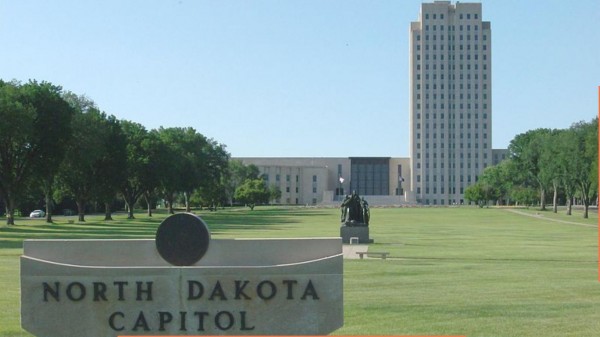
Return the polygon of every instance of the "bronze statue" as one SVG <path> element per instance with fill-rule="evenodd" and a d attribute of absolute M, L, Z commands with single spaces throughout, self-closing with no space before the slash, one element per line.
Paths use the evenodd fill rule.
<path fill-rule="evenodd" d="M 341 221 L 344 225 L 349 226 L 368 226 L 369 222 L 370 215 L 369 206 L 365 199 L 361 199 L 357 192 L 353 190 L 352 195 L 347 195 L 340 206 L 341 208 Z"/>

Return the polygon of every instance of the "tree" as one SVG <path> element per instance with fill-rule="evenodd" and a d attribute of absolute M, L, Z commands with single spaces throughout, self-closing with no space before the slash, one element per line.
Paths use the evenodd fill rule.
<path fill-rule="evenodd" d="M 546 203 L 546 192 L 548 187 L 551 183 L 551 175 L 545 174 L 543 166 L 542 156 L 543 146 L 547 134 L 552 131 L 548 129 L 536 129 L 516 136 L 511 142 L 509 146 L 510 157 L 518 170 L 522 174 L 519 178 L 525 186 L 536 186 L 539 191 L 541 209 L 545 211 Z"/>
<path fill-rule="evenodd" d="M 581 159 L 573 149 L 578 148 L 578 141 L 575 133 L 572 129 L 563 130 L 559 135 L 557 147 L 558 147 L 558 155 L 556 159 L 560 172 L 560 182 L 565 193 L 567 210 L 566 215 L 572 215 L 572 209 L 573 201 L 577 192 L 578 186 L 575 173 L 578 168 L 578 163 Z"/>
<path fill-rule="evenodd" d="M 227 174 L 223 177 L 225 177 L 224 187 L 231 206 L 233 203 L 234 195 L 237 188 L 239 186 L 245 181 L 249 179 L 258 179 L 260 172 L 257 166 L 253 164 L 246 165 L 240 160 L 233 159 L 229 161 Z"/>
<path fill-rule="evenodd" d="M 160 186 L 162 193 L 170 214 L 174 214 L 173 206 L 177 193 L 187 190 L 188 186 L 196 185 L 196 173 L 193 169 L 193 164 L 189 160 L 186 149 L 192 146 L 184 143 L 189 142 L 185 138 L 190 138 L 192 131 L 195 135 L 195 131 L 191 128 L 164 128 L 160 127 L 157 131 L 160 141 L 165 145 L 165 151 L 160 158 L 168 167 L 159 178 Z"/>
<path fill-rule="evenodd" d="M 72 132 L 71 127 L 71 120 L 74 113 L 74 110 L 62 96 L 62 88 L 46 82 L 38 83 L 33 81 L 23 85 L 22 89 L 29 103 L 39 112 L 36 121 L 35 137 L 39 139 L 36 141 L 44 147 L 43 151 L 44 155 L 35 162 L 33 170 L 35 175 L 40 182 L 40 186 L 45 198 L 46 216 L 46 222 L 52 223 L 52 207 L 53 203 L 52 196 L 53 192 L 52 187 L 60 164 L 63 159 L 66 147 L 71 137 Z"/>
<path fill-rule="evenodd" d="M 518 205 L 520 204 L 528 206 L 533 205 L 539 194 L 538 194 L 534 188 L 525 186 L 516 186 L 510 191 L 510 196 L 516 203 Z"/>
<path fill-rule="evenodd" d="M 234 195 L 235 199 L 246 204 L 252 211 L 257 203 L 266 203 L 269 201 L 270 195 L 269 191 L 264 180 L 262 179 L 248 179 L 241 184 L 236 190 Z"/>
<path fill-rule="evenodd" d="M 154 178 L 152 168 L 156 168 L 154 164 L 158 159 L 152 157 L 152 146 L 159 146 L 152 142 L 146 129 L 140 124 L 128 121 L 121 121 L 122 130 L 125 137 L 125 159 L 121 166 L 124 170 L 125 178 L 120 187 L 120 192 L 124 199 L 128 210 L 128 219 L 134 219 L 134 206 L 141 195 L 146 191 L 150 191 L 152 188 L 148 186 Z"/>
<path fill-rule="evenodd" d="M 495 192 L 492 186 L 482 181 L 478 181 L 478 182 L 469 186 L 465 190 L 465 197 L 468 201 L 476 203 L 481 208 L 487 204 L 489 200 L 493 200 Z"/>
<path fill-rule="evenodd" d="M 7 225 L 14 225 L 14 212 L 20 200 L 26 193 L 31 183 L 43 188 L 48 199 L 50 185 L 56 171 L 57 162 L 61 159 L 65 143 L 70 136 L 69 123 L 73 111 L 61 98 L 62 88 L 46 82 L 39 83 L 32 81 L 24 85 L 17 82 L 0 82 L 0 152 L 0 197 L 6 204 Z M 36 177 L 41 181 L 34 181 Z"/>
<path fill-rule="evenodd" d="M 598 187 L 598 119 L 596 118 L 589 123 L 581 122 L 575 124 L 570 128 L 574 133 L 576 141 L 575 147 L 570 150 L 578 157 L 572 159 L 575 163 L 572 173 L 575 180 L 578 186 L 579 190 L 584 206 L 584 218 L 588 218 L 589 206 L 596 195 Z"/>
<path fill-rule="evenodd" d="M 203 163 L 204 170 L 201 174 L 198 188 L 196 189 L 202 194 L 202 198 L 215 207 L 212 208 L 216 209 L 216 205 L 222 201 L 226 196 L 225 181 L 226 183 L 229 171 L 230 154 L 225 149 L 224 145 L 218 143 L 212 139 L 208 139 L 201 153 L 201 157 L 199 158 Z"/>
<path fill-rule="evenodd" d="M 552 186 L 553 192 L 553 212 L 557 214 L 558 202 L 558 190 L 561 183 L 561 176 L 562 172 L 560 159 L 561 155 L 561 149 L 559 145 L 560 140 L 561 130 L 550 130 L 549 132 L 540 134 L 540 141 L 539 176 L 541 181 L 548 182 L 548 184 Z"/>
<path fill-rule="evenodd" d="M 104 205 L 105 215 L 105 220 L 112 220 L 112 214 L 111 205 L 114 200 L 120 188 L 128 177 L 123 174 L 123 167 L 126 163 L 127 159 L 126 144 L 126 137 L 121 127 L 120 122 L 112 115 L 100 121 L 102 124 L 104 147 L 105 149 L 94 165 L 94 185 L 93 189 L 95 198 Z"/>
<path fill-rule="evenodd" d="M 172 206 L 177 193 L 183 193 L 186 211 L 190 212 L 190 199 L 193 192 L 199 188 L 209 191 L 214 190 L 214 184 L 219 184 L 228 166 L 229 155 L 225 150 L 224 146 L 198 133 L 192 128 L 159 128 L 158 134 L 168 150 L 166 158 L 169 158 L 169 168 L 161 177 L 161 187 L 169 207 L 169 212 L 173 212 Z"/>
<path fill-rule="evenodd" d="M 85 212 L 87 203 L 95 196 L 97 184 L 97 168 L 107 154 L 107 136 L 109 132 L 107 128 L 106 115 L 98 110 L 93 102 L 84 96 L 75 96 L 67 99 L 76 111 L 72 121 L 73 136 L 66 148 L 66 154 L 61 164 L 57 178 L 57 196 L 70 196 L 74 198 L 78 209 L 78 218 L 81 222 L 85 221 Z"/>
<path fill-rule="evenodd" d="M 158 190 L 160 185 L 160 177 L 168 173 L 169 165 L 168 159 L 169 159 L 167 147 L 161 140 L 156 130 L 150 130 L 142 143 L 141 148 L 147 158 L 141 172 L 140 179 L 143 190 L 143 194 L 147 209 L 147 215 L 152 218 L 152 207 L 156 205 L 159 194 Z"/>

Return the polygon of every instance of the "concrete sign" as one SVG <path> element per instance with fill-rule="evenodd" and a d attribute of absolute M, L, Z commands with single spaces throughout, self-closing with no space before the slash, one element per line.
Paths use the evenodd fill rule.
<path fill-rule="evenodd" d="M 179 266 L 187 260 L 157 249 L 164 237 L 158 234 L 156 240 L 28 240 L 24 242 L 24 254 L 21 258 L 21 318 L 23 328 L 38 337 L 112 337 L 130 335 L 160 335 L 164 336 L 209 335 L 321 335 L 329 333 L 343 326 L 343 270 L 341 238 L 229 240 L 206 240 L 207 249 L 201 258 L 189 265 Z M 169 262 L 161 256 L 171 256 Z"/>

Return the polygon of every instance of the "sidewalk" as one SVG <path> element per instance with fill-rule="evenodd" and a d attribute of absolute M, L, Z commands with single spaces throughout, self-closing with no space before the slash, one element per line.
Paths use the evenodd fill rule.
<path fill-rule="evenodd" d="M 355 253 L 357 252 L 367 252 L 368 250 L 368 245 L 352 244 L 354 245 L 344 244 L 343 247 L 343 255 L 344 259 L 359 259 L 359 255 Z"/>

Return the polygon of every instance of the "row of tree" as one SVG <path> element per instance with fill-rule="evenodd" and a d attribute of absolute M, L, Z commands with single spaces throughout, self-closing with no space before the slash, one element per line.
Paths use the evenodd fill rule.
<path fill-rule="evenodd" d="M 86 205 L 91 202 L 105 204 L 106 220 L 111 218 L 111 206 L 116 197 L 122 197 L 132 218 L 135 203 L 143 197 L 151 216 L 151 207 L 159 199 L 163 199 L 171 212 L 176 199 L 182 196 L 188 212 L 192 200 L 205 205 L 216 204 L 226 200 L 232 201 L 236 188 L 246 180 L 258 177 L 257 169 L 252 167 L 250 173 L 241 171 L 248 170 L 243 164 L 229 165 L 229 155 L 223 145 L 202 135 L 192 128 L 163 128 L 148 130 L 140 124 L 116 118 L 101 111 L 90 98 L 63 91 L 61 87 L 45 82 L 31 81 L 25 84 L 0 81 L 0 202 L 5 203 L 7 224 L 14 224 L 15 211 L 25 198 L 38 195 L 45 198 L 47 222 L 52 222 L 52 207 L 56 199 L 71 198 L 76 202 L 80 221 L 84 221 Z"/>
<path fill-rule="evenodd" d="M 552 195 L 553 212 L 557 212 L 560 195 L 567 207 L 567 214 L 571 216 L 573 200 L 580 200 L 584 207 L 584 217 L 587 218 L 589 206 L 596 200 L 598 193 L 598 118 L 588 122 L 579 122 L 566 129 L 535 129 L 516 136 L 509 145 L 509 158 L 497 165 L 486 168 L 476 183 L 468 187 L 465 192 L 465 198 L 482 206 L 491 201 L 501 204 L 517 203 L 527 205 L 538 203 L 543 211 L 546 205 Z"/>

